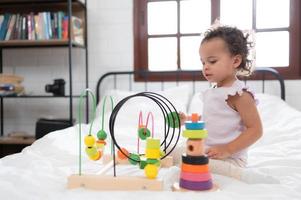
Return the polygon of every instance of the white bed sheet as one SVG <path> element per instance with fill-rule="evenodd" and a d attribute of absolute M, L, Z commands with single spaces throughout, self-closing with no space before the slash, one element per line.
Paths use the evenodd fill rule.
<path fill-rule="evenodd" d="M 164 178 L 166 190 L 161 192 L 139 191 L 132 192 L 116 191 L 94 191 L 82 188 L 70 190 L 66 189 L 67 177 L 72 174 L 77 172 L 78 166 L 77 150 L 78 142 L 77 127 L 72 127 L 64 130 L 53 132 L 39 140 L 29 147 L 25 148 L 21 153 L 8 156 L 0 160 L 0 199 L 28 199 L 32 200 L 37 199 L 150 199 L 250 199 L 301 199 L 301 112 L 289 107 L 286 103 L 281 101 L 279 98 L 267 95 L 257 95 L 260 101 L 259 108 L 264 127 L 264 136 L 249 150 L 249 168 L 275 177 L 280 180 L 281 184 L 248 184 L 231 178 L 213 174 L 214 181 L 219 184 L 221 190 L 217 192 L 198 193 L 192 192 L 185 193 L 171 192 L 168 188 L 176 178 L 178 171 L 176 167 L 160 171 L 160 177 Z M 89 173 L 94 172 L 101 168 L 101 164 L 90 161 L 84 156 L 83 161 L 83 171 Z M 134 169 L 122 168 L 117 173 L 126 173 Z M 126 134 L 120 138 L 124 142 L 126 142 Z M 87 125 L 83 125 L 83 130 L 88 130 Z M 123 127 L 126 133 L 132 130 Z M 97 130 L 97 123 L 93 130 Z"/>

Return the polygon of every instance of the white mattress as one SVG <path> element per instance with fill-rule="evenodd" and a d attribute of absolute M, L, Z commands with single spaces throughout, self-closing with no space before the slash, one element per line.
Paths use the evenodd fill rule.
<path fill-rule="evenodd" d="M 67 177 L 77 172 L 78 166 L 77 148 L 78 144 L 78 132 L 76 127 L 54 132 L 39 140 L 29 147 L 25 148 L 22 153 L 8 156 L 0 160 L 0 199 L 28 199 L 32 200 L 37 199 L 138 199 L 230 199 L 301 199 L 301 112 L 297 111 L 286 104 L 276 97 L 265 95 L 258 95 L 260 101 L 259 108 L 264 127 L 264 136 L 249 150 L 249 169 L 272 176 L 280 181 L 280 184 L 248 184 L 231 178 L 213 174 L 214 181 L 219 184 L 221 189 L 216 192 L 199 193 L 191 192 L 186 193 L 172 192 L 169 187 L 176 179 L 178 171 L 176 167 L 160 170 L 160 177 L 165 180 L 165 190 L 161 192 L 139 191 L 132 192 L 116 191 L 112 192 L 104 191 L 95 191 L 84 189 L 74 189 L 70 190 L 66 189 Z M 103 166 L 99 163 L 90 161 L 84 155 L 83 162 L 83 173 L 92 173 L 98 171 Z M 137 169 L 123 167 L 118 170 L 119 174 L 126 174 L 130 172 L 140 173 Z M 131 130 L 123 124 L 119 124 L 127 134 Z M 125 135 L 119 138 L 124 142 L 131 141 Z M 86 131 L 88 127 L 84 125 Z M 134 145 L 129 143 L 128 146 Z"/>

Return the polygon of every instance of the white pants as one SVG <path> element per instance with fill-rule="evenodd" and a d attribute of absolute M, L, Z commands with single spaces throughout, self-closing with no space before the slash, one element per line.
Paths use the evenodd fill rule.
<path fill-rule="evenodd" d="M 228 158 L 220 160 L 218 159 L 210 159 L 209 162 L 209 166 L 211 173 L 213 173 L 230 177 L 240 180 L 242 179 L 243 168 L 245 168 L 247 163 L 245 160 L 237 158 L 238 159 L 231 158 Z"/>
<path fill-rule="evenodd" d="M 214 159 L 210 159 L 209 162 L 209 168 L 211 173 L 213 173 L 230 177 L 240 180 L 242 179 L 242 175 L 243 171 L 247 164 L 246 160 L 241 159 L 237 158 L 238 159 L 231 158 L 227 158 L 222 160 Z M 180 165 L 181 161 L 181 157 L 184 152 L 185 154 L 185 148 L 187 148 L 183 145 L 178 145 L 174 150 L 171 155 L 173 157 L 175 165 Z"/>

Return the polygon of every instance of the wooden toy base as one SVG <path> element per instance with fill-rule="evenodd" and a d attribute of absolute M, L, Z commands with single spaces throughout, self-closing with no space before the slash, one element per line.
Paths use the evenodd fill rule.
<path fill-rule="evenodd" d="M 212 188 L 209 190 L 200 191 L 194 190 L 188 190 L 180 187 L 178 181 L 176 184 L 175 182 L 173 186 L 172 187 L 172 191 L 183 192 L 192 192 L 190 191 L 199 192 L 213 192 L 221 189 L 219 187 L 218 185 L 214 183 Z"/>
<path fill-rule="evenodd" d="M 159 191 L 163 190 L 163 180 L 153 179 L 148 179 L 144 177 L 136 177 L 120 176 L 116 177 L 100 175 L 71 175 L 68 179 L 68 186 L 67 184 L 68 189 L 78 188 L 81 187 L 89 189 L 100 190 L 121 190 L 125 191 L 134 190 L 148 190 Z"/>

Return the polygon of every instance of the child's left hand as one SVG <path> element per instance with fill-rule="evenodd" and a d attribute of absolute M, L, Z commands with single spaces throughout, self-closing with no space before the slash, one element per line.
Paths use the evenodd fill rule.
<path fill-rule="evenodd" d="M 206 153 L 209 158 L 216 159 L 223 159 L 229 157 L 231 154 L 227 146 L 228 145 L 220 145 L 216 146 L 210 147 L 206 150 L 205 154 Z"/>

